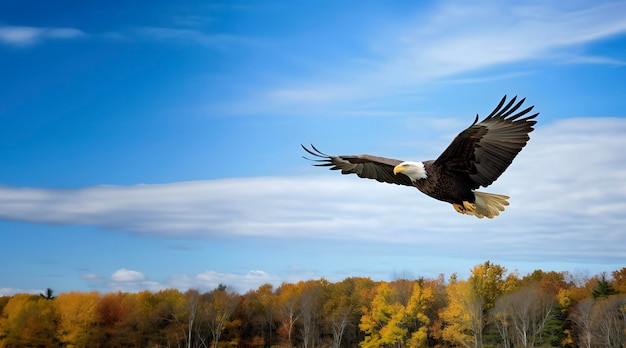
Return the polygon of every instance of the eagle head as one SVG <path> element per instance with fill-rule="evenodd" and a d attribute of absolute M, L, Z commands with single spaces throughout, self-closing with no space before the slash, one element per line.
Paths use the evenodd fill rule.
<path fill-rule="evenodd" d="M 399 173 L 403 174 L 409 177 L 412 181 L 416 181 L 422 179 L 426 179 L 427 175 L 424 164 L 421 162 L 406 161 L 401 163 L 394 167 L 393 171 L 396 176 Z"/>

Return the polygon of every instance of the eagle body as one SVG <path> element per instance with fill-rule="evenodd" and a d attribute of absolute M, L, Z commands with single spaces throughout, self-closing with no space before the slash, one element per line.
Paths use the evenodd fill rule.
<path fill-rule="evenodd" d="M 450 203 L 462 204 L 463 200 L 473 203 L 476 201 L 471 187 L 463 177 L 457 173 L 446 172 L 445 168 L 435 164 L 433 160 L 422 162 L 425 168 L 426 178 L 414 180 L 413 185 L 423 193 L 435 199 Z"/>
<path fill-rule="evenodd" d="M 382 182 L 415 187 L 423 193 L 438 200 L 452 204 L 457 212 L 482 218 L 494 218 L 509 205 L 508 196 L 477 191 L 478 187 L 487 187 L 497 179 L 508 167 L 516 156 L 527 143 L 538 113 L 528 115 L 534 106 L 518 111 L 526 99 L 522 99 L 516 103 L 516 96 L 507 103 L 505 95 L 494 110 L 483 121 L 478 122 L 478 114 L 470 126 L 457 135 L 438 158 L 420 162 L 406 161 L 364 154 L 360 155 L 330 156 L 320 152 L 313 144 L 310 149 L 302 145 L 305 151 L 316 158 L 304 158 L 317 162 L 315 166 L 326 166 L 333 170 L 340 170 L 342 174 L 355 174 L 362 178 L 372 179 Z"/>

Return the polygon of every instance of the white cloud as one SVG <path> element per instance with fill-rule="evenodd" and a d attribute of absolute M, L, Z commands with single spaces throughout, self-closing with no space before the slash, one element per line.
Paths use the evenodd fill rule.
<path fill-rule="evenodd" d="M 87 35 L 83 31 L 73 28 L 58 28 L 40 27 L 18 26 L 0 26 L 0 42 L 9 45 L 15 45 L 20 46 L 31 45 L 47 39 L 73 39 Z"/>
<path fill-rule="evenodd" d="M 149 279 L 141 272 L 123 268 L 114 272 L 111 276 L 106 286 L 111 291 L 135 292 L 144 290 L 155 291 L 161 290 L 167 288 L 158 282 Z M 98 281 L 101 279 L 97 276 L 92 279 L 84 279 L 90 281 Z"/>
<path fill-rule="evenodd" d="M 444 249 L 450 255 L 483 259 L 484 255 L 519 260 L 536 260 L 556 255 L 563 261 L 584 259 L 593 262 L 605 259 L 626 260 L 626 251 L 621 247 L 625 238 L 626 181 L 626 118 L 579 118 L 564 120 L 541 126 L 531 134 L 531 141 L 503 176 L 485 191 L 511 195 L 511 204 L 504 213 L 492 220 L 482 220 L 458 214 L 448 204 L 426 197 L 413 188 L 382 184 L 311 167 L 309 171 L 320 176 L 241 178 L 153 185 L 119 186 L 101 186 L 72 190 L 56 190 L 32 188 L 0 188 L 0 218 L 42 224 L 93 225 L 112 230 L 136 232 L 147 235 L 194 238 L 212 238 L 218 236 L 252 236 L 299 239 L 353 240 L 412 245 L 436 256 Z M 142 273 L 121 269 L 112 276 L 114 281 L 145 282 Z M 229 277 L 208 273 L 189 281 L 193 283 L 204 280 L 208 285 L 227 281 Z M 247 274 L 247 278 L 254 280 L 255 274 Z"/>
<path fill-rule="evenodd" d="M 117 282 L 133 282 L 142 281 L 146 278 L 145 277 L 141 272 L 126 269 L 122 268 L 113 273 L 111 277 L 111 280 Z"/>

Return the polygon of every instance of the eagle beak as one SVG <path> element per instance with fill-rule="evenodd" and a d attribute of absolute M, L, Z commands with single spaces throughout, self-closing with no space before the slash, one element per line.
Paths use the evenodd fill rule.
<path fill-rule="evenodd" d="M 399 166 L 395 166 L 393 170 L 394 175 L 397 175 L 398 173 L 402 173 L 404 168 L 402 166 L 398 165 Z"/>

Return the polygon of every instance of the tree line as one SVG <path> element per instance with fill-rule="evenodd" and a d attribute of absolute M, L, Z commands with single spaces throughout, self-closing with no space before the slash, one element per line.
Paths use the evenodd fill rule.
<path fill-rule="evenodd" d="M 595 347 L 626 347 L 626 268 L 588 278 L 576 277 L 569 273 L 537 270 L 522 277 L 499 265 L 487 261 L 472 268 L 468 280 L 458 279 L 455 273 L 445 280 L 443 274 L 436 278 L 401 279 L 382 281 L 353 277 L 334 283 L 323 279 L 280 284 L 277 288 L 268 283 L 241 295 L 223 285 L 204 293 L 191 289 L 184 292 L 175 289 L 129 293 L 67 292 L 54 296 L 51 289 L 40 295 L 22 294 L 0 297 L 0 347 L 305 347 L 364 347 Z"/>

